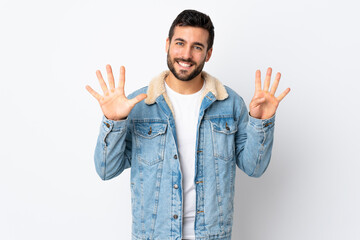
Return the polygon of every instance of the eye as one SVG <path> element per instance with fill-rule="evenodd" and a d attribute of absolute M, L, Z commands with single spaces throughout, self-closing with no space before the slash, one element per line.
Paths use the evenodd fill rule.
<path fill-rule="evenodd" d="M 195 49 L 201 51 L 202 49 L 202 47 L 198 46 L 194 46 Z"/>
<path fill-rule="evenodd" d="M 183 46 L 185 44 L 181 42 L 177 42 L 174 44 L 181 46 Z"/>

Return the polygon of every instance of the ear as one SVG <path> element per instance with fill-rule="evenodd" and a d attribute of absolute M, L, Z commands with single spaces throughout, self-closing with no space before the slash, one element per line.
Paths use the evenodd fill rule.
<path fill-rule="evenodd" d="M 210 48 L 207 52 L 205 61 L 208 62 L 212 54 L 212 52 L 213 48 Z"/>
<path fill-rule="evenodd" d="M 169 49 L 170 43 L 170 41 L 168 37 L 166 40 L 166 50 L 165 48 L 166 52 L 167 54 Z"/>

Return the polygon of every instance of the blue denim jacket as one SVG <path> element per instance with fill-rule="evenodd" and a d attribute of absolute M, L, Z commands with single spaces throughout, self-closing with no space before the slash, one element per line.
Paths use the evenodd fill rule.
<path fill-rule="evenodd" d="M 148 87 L 140 89 L 129 96 L 131 98 L 141 93 L 147 93 L 148 97 L 134 107 L 127 119 L 122 121 L 112 121 L 104 118 L 102 122 L 95 152 L 95 164 L 97 172 L 104 181 L 117 176 L 127 168 L 131 168 L 132 237 L 135 240 L 182 240 L 182 198 L 182 175 L 179 162 L 174 117 L 171 104 L 165 90 L 164 80 L 169 72 L 165 71 L 151 81 Z M 275 117 L 265 120 L 261 120 L 250 117 L 242 98 L 229 88 L 224 86 L 216 79 L 203 71 L 202 76 L 205 81 L 205 86 L 197 125 L 195 158 L 196 213 L 194 226 L 196 239 L 231 239 L 233 216 L 234 187 L 236 165 L 248 175 L 254 177 L 261 176 L 269 164 L 273 140 L 274 124 Z"/>

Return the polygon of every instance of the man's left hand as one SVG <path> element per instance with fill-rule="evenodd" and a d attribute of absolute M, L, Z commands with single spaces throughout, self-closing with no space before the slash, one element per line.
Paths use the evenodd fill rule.
<path fill-rule="evenodd" d="M 263 89 L 261 89 L 261 74 L 260 70 L 256 70 L 255 83 L 255 93 L 253 98 L 249 106 L 250 112 L 250 116 L 260 119 L 267 119 L 272 117 L 275 113 L 279 104 L 284 97 L 290 92 L 290 88 L 288 88 L 284 91 L 277 97 L 274 96 L 278 86 L 281 76 L 279 72 L 276 74 L 275 79 L 269 92 L 272 69 L 268 67 Z"/>

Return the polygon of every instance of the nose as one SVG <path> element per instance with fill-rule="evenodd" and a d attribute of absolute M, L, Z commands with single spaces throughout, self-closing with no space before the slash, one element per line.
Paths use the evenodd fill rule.
<path fill-rule="evenodd" d="M 188 60 L 188 59 L 192 59 L 192 48 L 189 46 L 187 46 L 183 48 L 183 50 L 182 55 L 183 59 Z"/>

